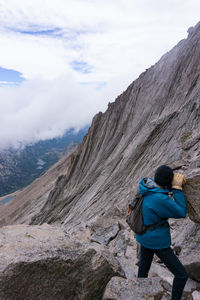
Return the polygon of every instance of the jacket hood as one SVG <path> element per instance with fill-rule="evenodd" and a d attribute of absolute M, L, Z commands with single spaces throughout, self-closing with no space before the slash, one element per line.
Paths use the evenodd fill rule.
<path fill-rule="evenodd" d="M 154 180 L 155 179 L 149 178 L 143 178 L 139 183 L 139 193 L 143 195 L 151 193 L 156 193 L 154 192 L 163 193 L 168 193 L 169 191 L 168 189 L 164 189 L 160 187 L 159 186 Z"/>

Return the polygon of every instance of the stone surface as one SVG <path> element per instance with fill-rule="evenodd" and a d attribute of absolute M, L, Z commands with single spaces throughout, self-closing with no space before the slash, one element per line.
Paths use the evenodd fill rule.
<path fill-rule="evenodd" d="M 0 229 L 0 238 L 1 242 L 0 253 L 0 300 L 29 299 L 68 300 L 72 299 L 83 300 L 88 300 L 101 299 L 105 288 L 110 279 L 114 276 L 124 276 L 119 264 L 104 247 L 99 245 L 83 244 L 71 240 L 69 236 L 59 228 L 45 224 L 41 226 L 33 226 L 21 225 L 4 227 Z"/>
<path fill-rule="evenodd" d="M 173 225 L 176 227 L 172 230 L 172 236 L 173 242 L 175 247 L 180 247 L 181 249 L 179 256 L 180 259 L 186 268 L 188 272 L 190 277 L 195 280 L 200 282 L 200 224 L 195 223 L 189 220 L 190 219 L 185 219 L 185 220 L 177 222 Z"/>
<path fill-rule="evenodd" d="M 188 209 L 190 216 L 190 217 L 192 220 L 200 223 L 200 205 L 199 201 L 200 189 L 200 175 L 192 176 L 192 177 L 187 179 L 187 184 L 185 190 L 186 195 L 188 202 Z M 198 161 L 198 168 L 200 168 L 200 164 Z M 198 146 L 198 149 L 200 149 L 200 146 Z"/>
<path fill-rule="evenodd" d="M 163 279 L 165 288 L 170 294 L 172 289 L 173 279 L 174 277 L 172 273 L 168 271 L 164 265 L 159 265 L 155 263 L 153 263 L 150 270 L 149 277 L 153 277 L 156 276 L 162 279 Z M 184 289 L 183 295 L 186 297 L 187 296 L 189 297 L 192 293 L 193 292 L 200 289 L 200 284 L 190 278 L 189 278 Z"/>
<path fill-rule="evenodd" d="M 189 274 L 190 277 L 195 280 L 199 282 L 200 282 L 200 262 L 198 258 L 199 257 L 193 257 L 193 260 L 191 261 L 190 262 L 188 258 L 188 262 L 185 262 L 184 264 L 186 269 Z"/>
<path fill-rule="evenodd" d="M 173 250 L 178 248 L 178 257 L 183 264 L 186 268 L 188 272 L 190 277 L 187 282 L 184 291 L 184 295 L 191 295 L 192 292 L 196 290 L 200 290 L 200 284 L 198 281 L 199 275 L 199 271 L 198 267 L 200 259 L 199 252 L 200 254 L 200 240 L 199 242 L 200 234 L 200 225 L 193 222 L 188 218 L 184 219 L 170 221 L 171 232 L 173 245 L 172 246 Z M 173 278 L 173 274 L 170 273 L 164 265 L 165 264 L 156 263 L 157 260 L 154 260 L 151 267 L 149 276 L 156 274 L 160 277 L 166 282 L 168 282 L 168 289 L 170 292 L 172 286 Z"/>
<path fill-rule="evenodd" d="M 114 239 L 117 235 L 119 231 L 119 226 L 118 224 L 114 224 L 110 226 L 105 228 L 99 227 L 93 230 L 93 233 L 91 237 L 91 242 L 96 242 L 100 244 L 107 245 L 108 245 L 110 241 Z"/>
<path fill-rule="evenodd" d="M 200 300 L 200 292 L 196 291 L 192 293 L 192 299 L 195 300 Z"/>
<path fill-rule="evenodd" d="M 106 287 L 106 290 L 103 297 L 103 300 L 138 300 L 160 300 L 164 294 L 164 289 L 162 285 L 162 281 L 160 278 L 156 278 L 156 277 L 150 279 L 148 278 L 139 278 L 131 280 L 129 280 L 117 277 L 113 277 Z"/>
<path fill-rule="evenodd" d="M 22 190 L 14 193 L 15 197 L 14 201 L 9 202 L 8 204 L 0 205 L 0 227 L 9 224 L 24 223 L 28 224 L 33 216 L 40 212 L 41 209 L 45 203 L 48 197 L 49 193 L 54 187 L 55 185 L 59 185 L 64 173 L 68 170 L 71 160 L 68 153 L 57 163 L 53 166 L 43 175 L 39 178 L 34 181 L 33 183 Z"/>

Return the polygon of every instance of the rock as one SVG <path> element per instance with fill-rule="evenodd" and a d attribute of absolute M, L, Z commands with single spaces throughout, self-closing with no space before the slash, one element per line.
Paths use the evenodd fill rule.
<path fill-rule="evenodd" d="M 162 280 L 159 278 L 153 277 L 155 278 L 139 278 L 131 280 L 124 279 L 119 277 L 113 277 L 110 281 L 107 286 L 102 300 L 137 300 L 160 300 L 164 294 L 164 289 L 162 286 Z"/>
<path fill-rule="evenodd" d="M 195 300 L 200 300 L 200 292 L 196 291 L 192 293 L 192 299 Z"/>
<path fill-rule="evenodd" d="M 127 279 L 132 279 L 136 277 L 137 277 L 138 269 L 137 264 L 136 266 L 135 252 L 132 252 L 133 255 L 131 260 L 130 256 L 129 258 L 128 258 L 121 256 L 122 257 L 117 257 L 117 259 L 119 262 L 121 267 L 124 272 Z"/>
<path fill-rule="evenodd" d="M 137 250 L 137 243 L 133 235 L 133 232 L 128 229 L 123 229 L 124 227 L 120 225 L 120 228 L 122 228 L 114 239 L 109 243 L 108 248 L 110 252 L 114 255 L 119 262 L 125 274 L 126 278 L 131 279 L 137 276 L 137 272 L 138 268 L 136 265 L 137 259 L 137 254 L 136 256 Z"/>
<path fill-rule="evenodd" d="M 171 292 L 173 281 L 174 277 L 172 273 L 167 270 L 164 265 L 162 265 L 152 264 L 151 271 L 150 269 L 149 277 L 151 277 L 155 274 L 163 280 L 164 282 L 163 286 L 167 291 Z M 200 284 L 190 278 L 187 281 L 187 282 L 184 289 L 183 295 L 189 295 L 194 291 L 198 289 L 200 289 Z"/>
<path fill-rule="evenodd" d="M 137 277 L 138 270 L 137 261 L 138 263 L 137 253 L 137 249 L 138 249 L 137 245 L 138 245 L 136 241 L 133 237 L 133 233 L 131 232 L 130 232 L 125 241 L 126 243 L 126 250 L 123 256 L 123 252 L 118 252 L 117 258 L 122 268 L 125 273 L 127 279 L 132 279 L 135 277 Z"/>
<path fill-rule="evenodd" d="M 191 219 L 196 222 L 200 223 L 200 207 L 199 203 L 200 187 L 200 175 L 195 175 L 190 178 L 187 178 L 187 182 L 185 190 L 186 196 L 187 197 L 188 211 L 189 214 Z M 200 162 L 198 165 L 198 169 L 200 166 Z"/>
<path fill-rule="evenodd" d="M 177 222 L 177 224 L 179 223 L 172 233 L 173 242 L 175 247 L 181 247 L 181 252 L 180 250 L 179 258 L 182 262 L 186 268 L 188 272 L 190 277 L 195 280 L 200 282 L 200 224 L 197 224 L 187 219 L 181 221 Z"/>
<path fill-rule="evenodd" d="M 200 282 L 200 262 L 198 258 L 199 257 L 195 257 L 194 256 L 193 261 L 187 262 L 184 263 L 186 269 L 190 277 L 195 280 L 199 282 Z"/>
<path fill-rule="evenodd" d="M 110 226 L 105 228 L 101 227 L 96 227 L 98 228 L 93 229 L 93 234 L 91 236 L 91 242 L 94 242 L 105 245 L 108 245 L 110 241 L 114 239 L 117 235 L 120 229 L 118 224 L 114 224 Z"/>
<path fill-rule="evenodd" d="M 119 257 L 120 256 L 124 256 L 126 252 L 129 241 L 129 232 L 127 230 L 123 230 L 123 229 L 119 231 L 117 235 L 109 244 L 109 249 L 114 255 Z"/>
<path fill-rule="evenodd" d="M 199 252 L 200 254 L 200 225 L 193 222 L 188 218 L 184 219 L 170 221 L 171 233 L 172 234 L 173 248 L 178 251 L 179 256 L 178 257 L 182 263 L 186 268 L 188 272 L 190 277 L 188 280 L 184 289 L 184 296 L 189 297 L 193 291 L 200 289 L 200 283 L 197 282 L 199 277 L 199 271 L 198 267 L 200 259 Z M 171 274 L 163 264 L 158 264 L 153 262 L 150 271 L 150 276 L 155 273 L 165 281 L 165 286 L 168 291 L 170 291 L 172 286 L 173 278 L 173 274 Z M 168 284 L 167 286 L 166 281 Z"/>
<path fill-rule="evenodd" d="M 190 36 L 193 32 L 194 30 L 194 27 L 192 26 L 190 27 L 189 27 L 187 31 Z"/>
<path fill-rule="evenodd" d="M 170 295 L 165 295 L 160 299 L 163 300 L 171 300 L 171 299 Z"/>
<path fill-rule="evenodd" d="M 79 299 L 88 300 L 101 299 L 105 288 L 110 279 L 114 276 L 124 276 L 119 264 L 104 247 L 99 245 L 83 244 L 73 241 L 59 228 L 45 224 L 41 226 L 35 226 L 21 225 L 4 227 L 0 229 L 0 238 L 1 242 L 0 253 L 0 300 L 21 299 L 35 299 L 62 300 Z"/>
<path fill-rule="evenodd" d="M 179 245 L 180 246 L 175 246 L 173 249 L 174 253 L 178 256 L 180 255 L 181 250 L 181 246 Z"/>
<path fill-rule="evenodd" d="M 171 293 L 174 276 L 173 275 L 164 265 L 157 264 L 153 262 L 150 270 L 149 277 L 152 277 L 156 275 L 156 276 L 161 278 L 163 281 L 163 285 L 165 289 L 166 290 Z M 189 278 L 185 286 L 183 294 L 184 297 L 189 297 L 192 293 L 194 291 L 200 289 L 200 284 L 190 278 Z"/>
<path fill-rule="evenodd" d="M 192 295 L 182 295 L 182 296 L 181 300 L 192 300 Z M 165 294 L 162 298 L 161 300 L 171 300 L 171 297 L 169 293 L 165 293 Z"/>

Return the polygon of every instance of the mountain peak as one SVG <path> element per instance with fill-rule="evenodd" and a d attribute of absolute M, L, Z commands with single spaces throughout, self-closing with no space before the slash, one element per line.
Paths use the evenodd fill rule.
<path fill-rule="evenodd" d="M 161 164 L 168 164 L 174 168 L 184 172 L 189 179 L 194 172 L 193 163 L 194 152 L 197 160 L 199 159 L 198 149 L 200 82 L 200 22 L 194 27 L 189 29 L 188 38 L 181 41 L 171 50 L 161 57 L 157 63 L 144 72 L 118 97 L 114 103 L 109 103 L 106 113 L 99 113 L 95 116 L 87 134 L 79 148 L 69 157 L 68 167 L 60 180 L 56 181 L 55 187 L 48 195 L 40 212 L 32 216 L 30 224 L 39 224 L 45 222 L 52 223 L 56 222 L 71 226 L 79 224 L 84 220 L 90 222 L 116 206 L 123 211 L 139 180 L 143 176 L 152 176 L 156 167 Z M 191 145 L 185 151 L 187 142 Z M 15 220 L 20 220 L 19 216 L 15 216 Z M 195 174 L 199 174 L 197 169 Z"/>

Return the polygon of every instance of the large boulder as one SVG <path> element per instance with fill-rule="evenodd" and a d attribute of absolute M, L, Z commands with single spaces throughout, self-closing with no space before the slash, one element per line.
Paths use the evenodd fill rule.
<path fill-rule="evenodd" d="M 192 177 L 187 178 L 187 183 L 185 189 L 185 191 L 187 199 L 187 205 L 188 213 L 192 221 L 193 220 L 195 222 L 200 223 L 200 205 L 199 201 L 200 197 L 200 170 L 197 175 L 190 176 Z M 197 160 L 196 163 L 198 162 L 199 168 L 200 166 L 200 160 Z"/>
<path fill-rule="evenodd" d="M 200 151 L 199 153 L 200 145 L 200 125 L 199 121 L 200 113 L 200 98 L 197 102 L 197 100 L 193 103 L 196 103 L 192 109 L 192 113 L 196 110 L 196 117 L 193 121 L 193 128 L 191 128 L 191 131 L 187 131 L 182 135 L 181 144 L 182 155 L 182 159 L 174 164 L 174 167 L 180 169 L 182 173 L 186 176 L 187 181 L 184 190 L 187 200 L 187 209 L 190 219 L 197 223 L 200 223 L 200 196 L 199 198 L 200 192 Z"/>
<path fill-rule="evenodd" d="M 114 276 L 124 276 L 119 264 L 104 247 L 95 243 L 94 246 L 72 241 L 68 235 L 58 227 L 55 227 L 45 224 L 41 226 L 34 226 L 22 225 L 2 227 L 0 230 L 0 238 L 1 242 L 0 253 L 0 300 L 7 300 L 16 299 L 25 300 L 37 299 L 60 300 L 80 300 L 96 300 L 101 299 L 105 288 L 110 279 Z"/>
<path fill-rule="evenodd" d="M 94 229 L 91 237 L 91 242 L 94 242 L 105 245 L 108 245 L 110 241 L 114 239 L 117 235 L 119 233 L 120 229 L 118 224 L 114 224 L 108 227 L 100 227 L 100 226 Z"/>
<path fill-rule="evenodd" d="M 107 286 L 103 298 L 103 300 L 153 300 L 159 300 L 163 297 L 165 290 L 164 291 L 162 280 L 159 278 L 137 278 L 130 280 L 125 279 L 118 277 L 113 277 Z"/>
<path fill-rule="evenodd" d="M 200 298 L 200 292 L 196 291 L 192 293 L 192 299 L 195 300 L 199 300 Z"/>
<path fill-rule="evenodd" d="M 185 220 L 177 222 L 173 225 L 171 225 L 176 227 L 172 230 L 172 236 L 174 243 L 174 247 L 175 249 L 179 249 L 179 257 L 181 261 L 182 261 L 188 272 L 190 277 L 195 280 L 199 282 L 200 282 L 200 224 L 192 222 L 191 220 L 187 219 L 185 219 Z"/>

